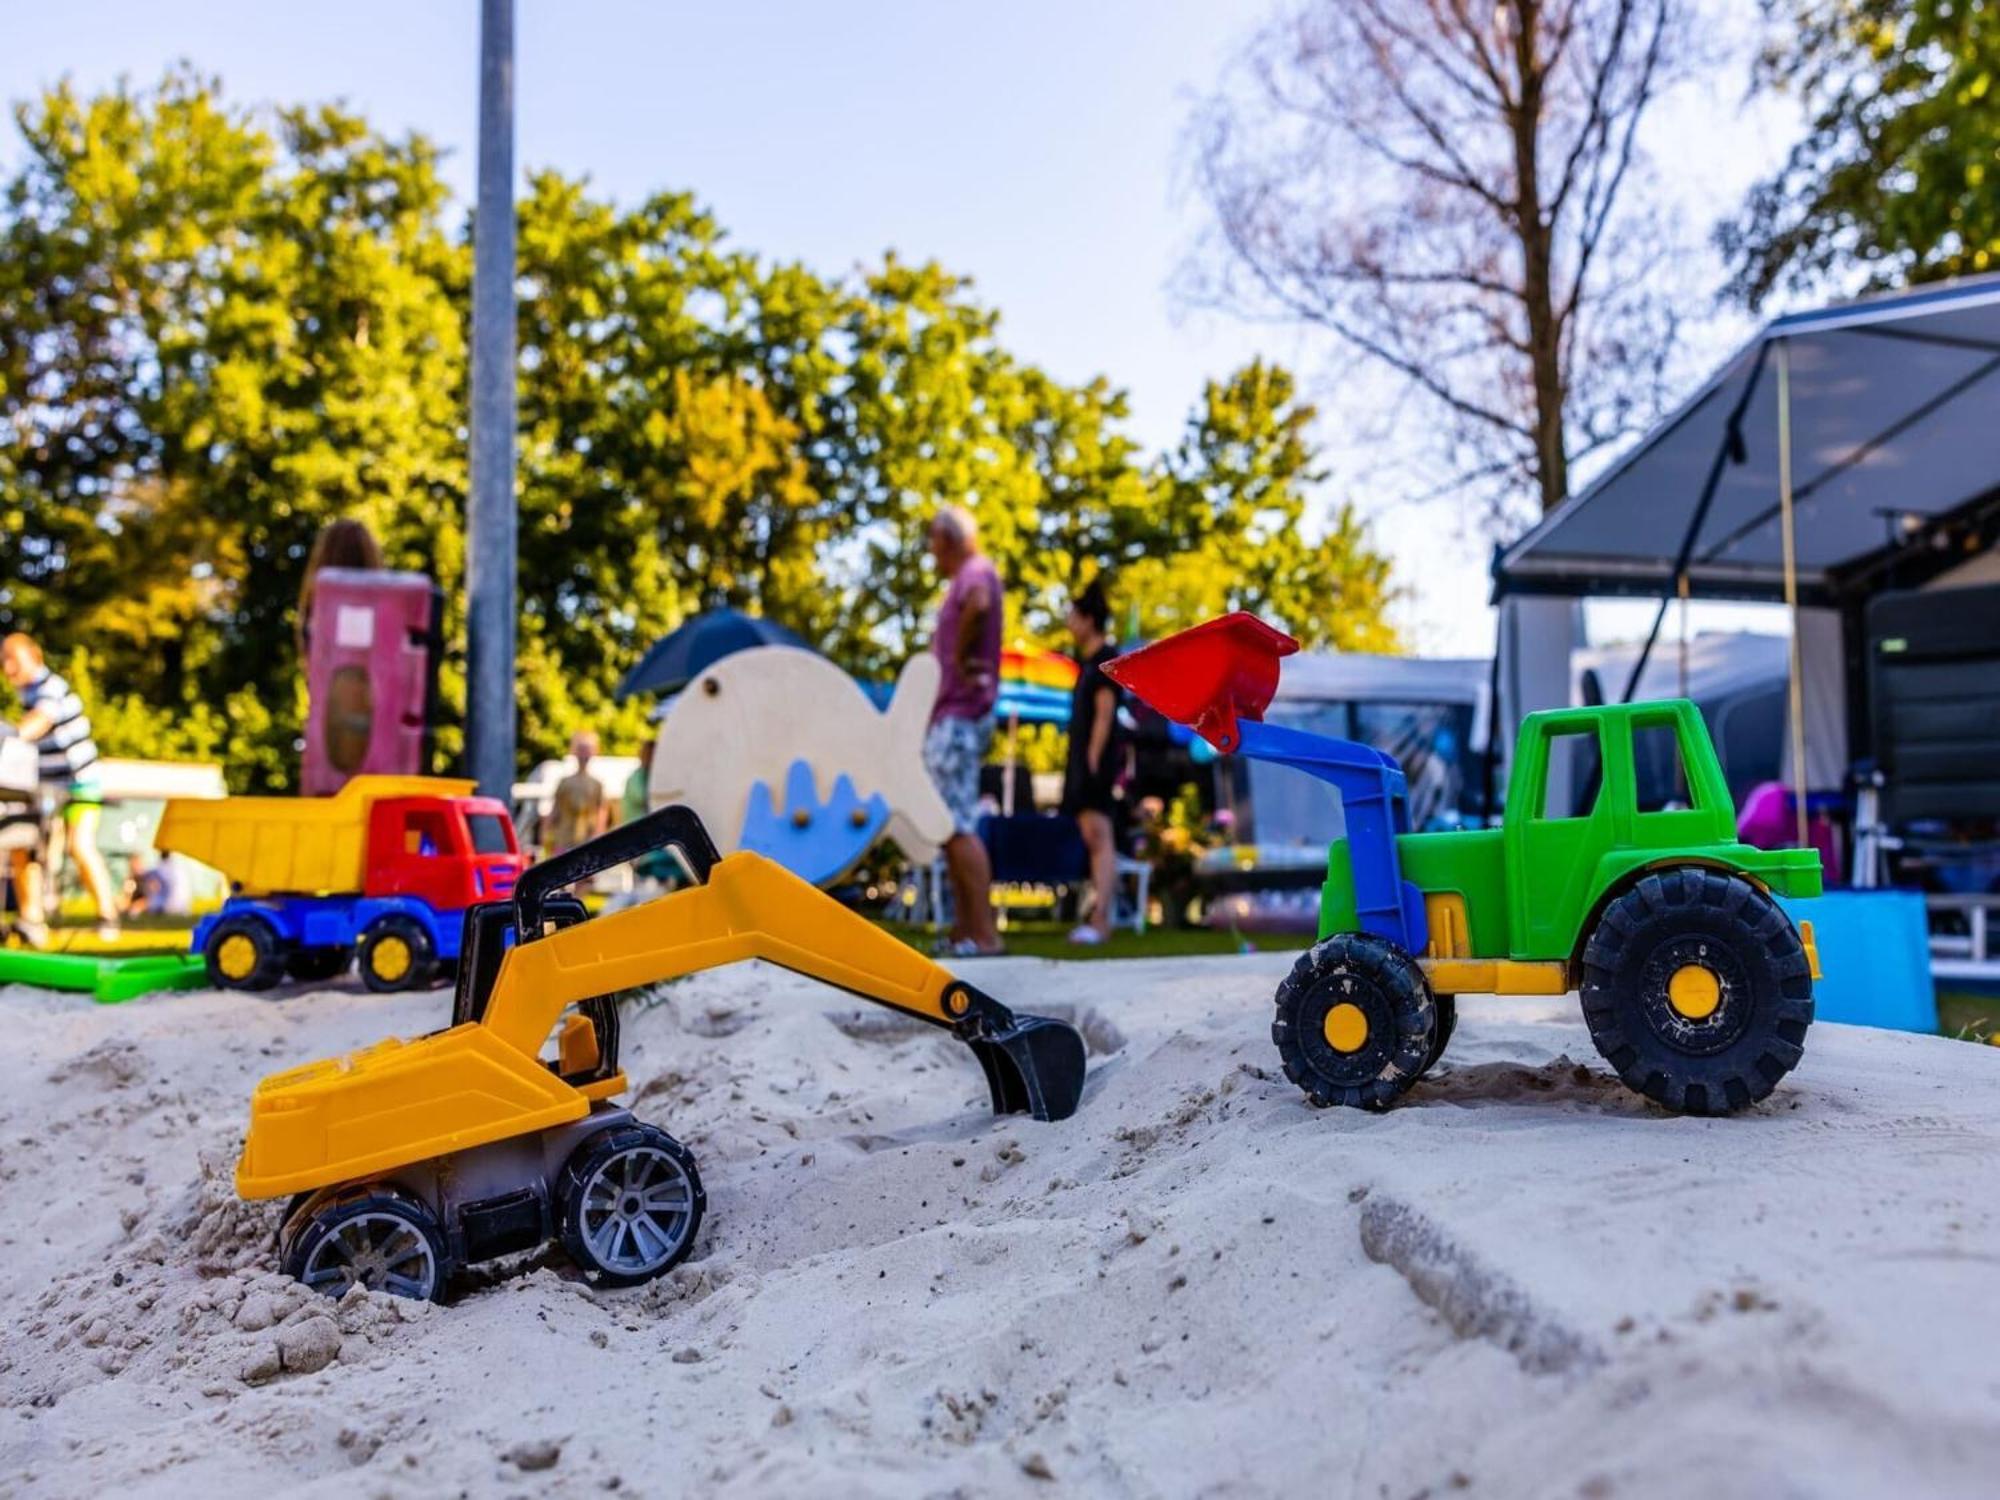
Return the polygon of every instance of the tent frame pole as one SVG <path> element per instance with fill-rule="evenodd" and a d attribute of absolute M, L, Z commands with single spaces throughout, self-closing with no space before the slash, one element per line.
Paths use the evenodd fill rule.
<path fill-rule="evenodd" d="M 1806 848 L 1808 827 L 1801 646 L 1800 640 L 1794 497 L 1792 483 L 1789 358 L 1788 340 L 1777 341 L 1777 400 L 1779 491 L 1785 601 L 1790 625 L 1788 705 L 1795 812 L 1796 847 Z"/>
<path fill-rule="evenodd" d="M 1743 390 L 1726 420 L 1723 436 L 1710 467 L 1688 527 L 1675 557 L 1667 589 L 1662 593 L 1654 620 L 1620 697 L 1620 703 L 1630 703 L 1660 633 L 1669 605 L 1686 579 L 1688 566 L 1726 465 L 1744 451 L 1741 424 L 1760 380 L 1770 341 L 1760 342 Z"/>

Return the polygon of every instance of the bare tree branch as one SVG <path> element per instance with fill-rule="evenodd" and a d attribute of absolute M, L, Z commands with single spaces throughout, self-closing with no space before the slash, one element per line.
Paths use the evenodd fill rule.
<path fill-rule="evenodd" d="M 1631 188 L 1642 168 L 1639 123 L 1674 73 L 1688 0 L 1286 0 L 1199 114 L 1196 183 L 1214 224 L 1199 260 L 1207 302 L 1251 316 L 1272 316 L 1323 328 L 1394 375 L 1435 411 L 1425 448 L 1451 475 L 1425 492 L 1481 491 L 1497 509 L 1519 504 L 1521 478 L 1544 509 L 1565 497 L 1569 468 L 1655 410 L 1676 325 L 1660 306 L 1646 275 L 1655 265 Z"/>

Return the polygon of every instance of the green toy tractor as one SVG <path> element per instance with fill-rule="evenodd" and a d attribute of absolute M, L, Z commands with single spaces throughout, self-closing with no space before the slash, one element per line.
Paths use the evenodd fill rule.
<path fill-rule="evenodd" d="M 1818 896 L 1822 877 L 1816 850 L 1762 850 L 1737 841 L 1733 803 L 1699 711 L 1685 699 L 1531 713 L 1521 725 L 1501 827 L 1440 833 L 1408 832 L 1404 774 L 1395 759 L 1369 746 L 1259 722 L 1294 640 L 1244 613 L 1211 621 L 1117 660 L 1106 671 L 1148 703 L 1225 750 L 1296 767 L 1338 788 L 1347 832 L 1330 846 L 1317 941 L 1278 989 L 1273 1033 L 1288 1075 L 1316 1104 L 1384 1108 L 1410 1088 L 1444 1053 L 1461 993 L 1560 995 L 1577 990 L 1594 1043 L 1628 1086 L 1676 1112 L 1727 1114 L 1764 1098 L 1801 1057 L 1819 971 L 1811 923 L 1795 924 L 1773 898 Z M 1672 754 L 1685 795 L 1665 810 L 1640 810 L 1634 759 L 1639 752 Z M 1588 789 L 1578 810 L 1566 807 L 1574 766 Z"/>

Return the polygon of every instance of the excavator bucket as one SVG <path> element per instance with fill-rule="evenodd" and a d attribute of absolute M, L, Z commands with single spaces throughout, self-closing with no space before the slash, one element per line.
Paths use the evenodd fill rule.
<path fill-rule="evenodd" d="M 966 986 L 960 986 L 974 1000 L 966 1018 L 955 1029 L 976 1055 L 987 1080 L 996 1114 L 1029 1113 L 1037 1120 L 1052 1121 L 1068 1118 L 1079 1106 L 1086 1066 L 1084 1041 L 1074 1027 L 1052 1018 L 1029 1015 L 1015 1016 L 1003 1006 Z"/>
<path fill-rule="evenodd" d="M 1245 612 L 1236 612 L 1198 625 L 1107 663 L 1105 673 L 1166 717 L 1191 728 L 1224 753 L 1236 751 L 1240 741 L 1238 719 L 1260 720 L 1277 687 L 1280 659 L 1300 649 L 1295 639 Z"/>

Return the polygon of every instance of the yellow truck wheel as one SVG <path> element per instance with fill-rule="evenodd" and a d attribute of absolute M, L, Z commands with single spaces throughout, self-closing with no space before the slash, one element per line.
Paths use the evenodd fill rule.
<path fill-rule="evenodd" d="M 232 915 L 219 920 L 209 934 L 202 951 L 210 983 L 219 987 L 243 990 L 263 990 L 274 986 L 285 974 L 286 949 L 276 930 L 267 922 L 253 915 Z"/>
<path fill-rule="evenodd" d="M 359 972 L 365 985 L 372 991 L 385 992 L 424 988 L 430 983 L 437 966 L 432 943 L 422 926 L 410 917 L 391 915 L 379 919 L 364 932 L 357 954 Z"/>
<path fill-rule="evenodd" d="M 1732 1113 L 1766 1097 L 1799 1059 L 1813 1012 L 1811 965 L 1797 929 L 1771 898 L 1743 878 L 1704 867 L 1683 867 L 1647 875 L 1608 905 L 1584 948 L 1580 997 L 1594 1043 L 1627 1086 L 1674 1111 L 1708 1115 Z"/>

